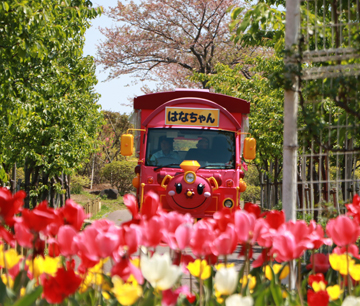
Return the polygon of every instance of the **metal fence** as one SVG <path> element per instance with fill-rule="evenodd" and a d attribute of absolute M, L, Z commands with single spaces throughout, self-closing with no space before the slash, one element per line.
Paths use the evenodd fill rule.
<path fill-rule="evenodd" d="M 351 202 L 355 193 L 359 193 L 360 185 L 360 100 L 359 86 L 360 64 L 360 11 L 359 0 L 305 0 L 300 2 L 298 9 L 300 20 L 296 26 L 296 18 L 288 18 L 286 26 L 298 32 L 291 50 L 288 54 L 288 60 L 295 68 L 293 73 L 295 93 L 293 100 L 294 105 L 298 101 L 297 127 L 298 135 L 296 172 L 297 178 L 297 189 L 295 202 L 297 218 L 318 218 L 325 214 L 339 213 L 344 212 L 344 204 Z M 287 11 L 294 14 L 290 7 L 287 2 Z M 289 169 L 284 166 L 284 175 Z M 287 30 L 288 38 L 291 31 Z M 296 5 L 296 1 L 289 1 Z"/>

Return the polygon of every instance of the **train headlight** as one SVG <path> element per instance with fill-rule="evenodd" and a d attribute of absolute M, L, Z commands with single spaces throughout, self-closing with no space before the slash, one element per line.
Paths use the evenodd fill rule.
<path fill-rule="evenodd" d="M 190 171 L 188 172 L 186 172 L 184 176 L 184 181 L 185 179 L 186 183 L 191 184 L 195 182 L 196 176 L 194 172 Z"/>
<path fill-rule="evenodd" d="M 227 208 L 232 208 L 234 205 L 234 203 L 232 199 L 225 199 L 223 203 L 223 206 Z"/>

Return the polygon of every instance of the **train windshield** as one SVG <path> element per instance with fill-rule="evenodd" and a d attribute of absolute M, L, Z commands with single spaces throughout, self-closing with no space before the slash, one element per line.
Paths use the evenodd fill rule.
<path fill-rule="evenodd" d="M 212 130 L 188 129 L 154 129 L 148 129 L 146 158 L 145 165 L 159 167 L 169 167 L 180 168 L 180 163 L 184 160 L 197 160 L 201 167 L 209 169 L 235 169 L 235 133 L 226 131 Z"/>

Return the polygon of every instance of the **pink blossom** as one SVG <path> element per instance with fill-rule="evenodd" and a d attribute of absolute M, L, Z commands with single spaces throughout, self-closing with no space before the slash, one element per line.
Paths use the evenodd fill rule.
<path fill-rule="evenodd" d="M 238 242 L 240 243 L 247 242 L 251 239 L 252 239 L 255 227 L 256 219 L 255 215 L 242 210 L 237 210 L 235 213 L 235 230 L 238 238 Z"/>
<path fill-rule="evenodd" d="M 206 219 L 202 219 L 193 226 L 193 230 L 190 241 L 190 246 L 194 255 L 199 256 L 209 255 L 212 254 L 211 245 L 215 238 L 214 229 L 214 228 L 211 222 L 207 222 L 207 220 Z"/>
<path fill-rule="evenodd" d="M 235 251 L 237 244 L 238 241 L 234 225 L 229 223 L 230 224 L 227 224 L 226 230 L 222 232 L 218 231 L 216 234 L 218 235 L 215 239 L 211 245 L 211 249 L 214 255 L 218 256 L 221 255 L 227 255 L 231 254 Z"/>

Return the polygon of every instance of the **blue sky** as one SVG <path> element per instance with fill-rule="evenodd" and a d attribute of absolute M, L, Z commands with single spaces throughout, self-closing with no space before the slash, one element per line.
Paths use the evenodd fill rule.
<path fill-rule="evenodd" d="M 96 91 L 102 95 L 99 101 L 103 110 L 110 110 L 128 114 L 132 111 L 132 107 L 121 105 L 130 103 L 129 98 L 133 98 L 134 96 L 142 94 L 140 90 L 141 84 L 135 85 L 131 85 L 131 82 L 135 80 L 125 75 L 118 79 L 104 82 L 107 76 L 107 72 L 100 72 L 102 67 L 97 67 L 97 71 L 96 74 L 99 81 L 96 87 Z M 105 39 L 99 30 L 99 26 L 104 27 L 110 27 L 116 25 L 111 19 L 104 15 L 92 21 L 92 27 L 86 31 L 86 40 L 84 50 L 84 56 L 89 55 L 96 56 L 96 46 L 100 41 Z M 106 9 L 109 7 L 115 7 L 117 3 L 117 0 L 94 0 L 93 3 L 94 7 L 101 5 Z"/>

